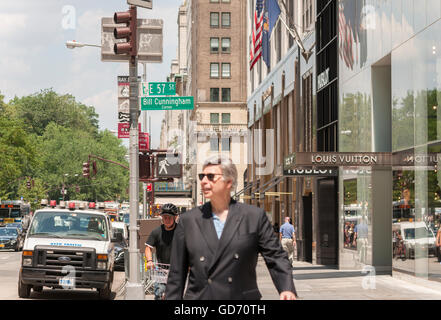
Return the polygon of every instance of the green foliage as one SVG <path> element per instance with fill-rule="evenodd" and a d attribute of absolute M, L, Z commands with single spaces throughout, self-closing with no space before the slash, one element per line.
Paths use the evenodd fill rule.
<path fill-rule="evenodd" d="M 47 126 L 52 122 L 64 127 L 80 130 L 92 133 L 97 133 L 98 127 L 98 117 L 93 107 L 88 107 L 80 103 L 76 102 L 74 97 L 70 95 L 66 95 L 60 96 L 51 89 L 48 89 L 32 95 L 20 98 L 15 97 L 10 103 L 15 109 L 16 116 L 24 121 L 27 132 L 32 132 L 38 135 L 43 135 Z"/>
<path fill-rule="evenodd" d="M 42 198 L 58 200 L 63 197 L 62 189 L 68 190 L 64 199 L 96 201 L 114 200 L 119 197 L 123 200 L 128 199 L 127 190 L 129 178 L 128 170 L 116 165 L 90 158 L 97 161 L 98 174 L 90 180 L 82 176 L 82 163 L 89 161 L 89 155 L 93 155 L 116 162 L 128 165 L 124 157 L 127 151 L 119 140 L 110 131 L 98 131 L 98 117 L 94 108 L 78 103 L 72 95 L 59 95 L 50 88 L 34 94 L 20 98 L 16 97 L 7 104 L 3 103 L 3 98 L 0 94 L 0 149 L 6 152 L 0 153 L 0 198 L 5 199 L 19 199 L 23 197 L 37 209 Z M 25 184 L 28 179 L 34 180 L 34 186 L 29 190 Z"/>

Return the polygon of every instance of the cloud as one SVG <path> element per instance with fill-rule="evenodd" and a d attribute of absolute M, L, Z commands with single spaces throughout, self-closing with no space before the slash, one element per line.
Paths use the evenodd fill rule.
<path fill-rule="evenodd" d="M 99 114 L 100 125 L 100 129 L 108 128 L 110 130 L 116 130 L 117 128 L 118 117 L 117 112 L 117 90 L 105 90 L 94 95 L 83 99 L 80 101 L 86 105 L 95 107 L 95 112 Z"/>

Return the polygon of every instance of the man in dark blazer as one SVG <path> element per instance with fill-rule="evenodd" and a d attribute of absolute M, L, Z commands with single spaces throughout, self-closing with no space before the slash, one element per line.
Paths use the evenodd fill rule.
<path fill-rule="evenodd" d="M 237 180 L 237 170 L 231 160 L 220 156 L 206 160 L 203 167 L 203 173 L 199 174 L 203 195 L 211 201 L 204 205 L 182 214 L 173 239 L 170 268 L 166 290 L 165 298 L 170 300 L 193 299 L 213 300 L 222 299 L 256 300 L 261 298 L 256 279 L 256 267 L 259 253 L 263 256 L 273 281 L 280 295 L 280 300 L 296 300 L 296 294 L 292 274 L 292 268 L 286 253 L 282 248 L 263 209 L 234 201 L 231 197 L 231 192 L 234 188 Z M 187 277 L 188 283 L 184 294 Z"/>

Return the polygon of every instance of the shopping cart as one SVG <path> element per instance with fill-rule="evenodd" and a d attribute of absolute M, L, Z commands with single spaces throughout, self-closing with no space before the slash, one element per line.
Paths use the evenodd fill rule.
<path fill-rule="evenodd" d="M 147 268 L 147 262 L 148 261 L 144 260 L 144 266 L 143 281 L 142 281 L 144 289 L 145 294 L 154 294 L 155 283 L 166 284 L 168 276 L 170 264 L 165 264 L 157 263 L 155 258 L 154 261 L 154 267 L 150 269 Z"/>
<path fill-rule="evenodd" d="M 157 283 L 159 283 L 166 284 L 169 272 L 170 265 L 168 264 L 155 263 L 154 267 L 152 270 L 152 280 Z"/>

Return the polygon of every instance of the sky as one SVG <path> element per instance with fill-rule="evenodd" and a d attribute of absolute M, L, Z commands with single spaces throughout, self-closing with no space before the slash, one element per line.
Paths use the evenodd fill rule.
<path fill-rule="evenodd" d="M 101 48 L 93 47 L 86 47 L 71 49 L 66 48 L 66 41 L 76 40 L 78 42 L 97 45 L 101 45 L 101 17 L 112 17 L 115 11 L 126 11 L 128 7 L 126 0 L 40 0 L 36 1 L 22 0 L 0 0 L 0 7 L 0 65 L 0 94 L 4 95 L 6 103 L 15 96 L 20 97 L 40 92 L 41 90 L 51 88 L 60 95 L 71 94 L 80 102 L 93 107 L 99 116 L 99 124 L 100 130 L 108 129 L 116 132 L 118 119 L 117 76 L 128 75 L 128 63 L 112 62 L 101 62 Z M 183 0 L 153 0 L 153 10 L 138 8 L 138 18 L 146 19 L 150 18 L 163 19 L 163 63 L 147 63 L 147 81 L 165 81 L 170 73 L 171 60 L 176 58 L 178 35 L 177 19 L 179 6 Z M 164 111 L 149 111 L 152 127 L 151 147 L 156 149 L 159 145 L 160 130 Z M 138 73 L 141 77 L 143 70 L 140 63 Z M 143 125 L 144 110 L 139 119 Z M 122 139 L 127 147 L 129 139 Z"/>

